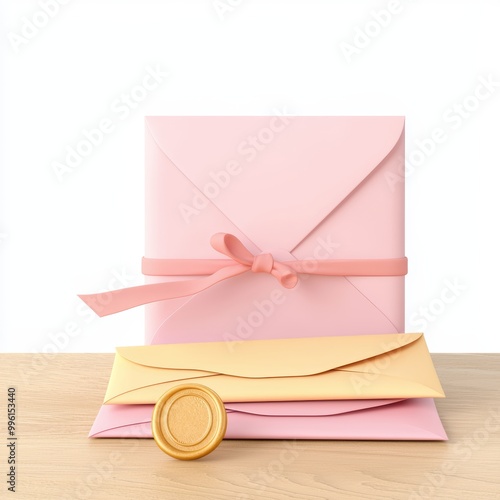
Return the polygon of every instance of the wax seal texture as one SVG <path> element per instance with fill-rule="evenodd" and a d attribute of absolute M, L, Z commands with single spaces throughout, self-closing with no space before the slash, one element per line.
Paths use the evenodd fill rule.
<path fill-rule="evenodd" d="M 223 439 L 227 424 L 227 416 L 222 400 L 211 388 L 198 384 L 182 384 L 171 389 L 162 395 L 155 405 L 152 420 L 152 432 L 155 441 L 162 451 L 175 458 L 183 460 L 190 460 L 202 457 L 213 451 Z"/>

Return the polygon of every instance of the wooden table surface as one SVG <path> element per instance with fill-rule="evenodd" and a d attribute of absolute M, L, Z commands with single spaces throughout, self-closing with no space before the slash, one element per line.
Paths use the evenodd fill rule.
<path fill-rule="evenodd" d="M 124 439 L 88 439 L 87 435 L 104 395 L 113 359 L 112 354 L 0 354 L 1 389 L 0 418 L 1 451 L 0 456 L 0 498 L 53 500 L 60 499 L 232 499 L 367 499 L 500 499 L 500 354 L 432 355 L 448 399 L 437 400 L 437 406 L 449 438 L 449 442 L 294 441 L 223 441 L 214 453 L 197 461 L 178 461 L 163 454 L 152 440 Z M 17 467 L 16 494 L 8 491 L 7 387 L 16 387 L 16 407 Z M 296 453 L 283 455 L 286 446 L 293 446 Z"/>

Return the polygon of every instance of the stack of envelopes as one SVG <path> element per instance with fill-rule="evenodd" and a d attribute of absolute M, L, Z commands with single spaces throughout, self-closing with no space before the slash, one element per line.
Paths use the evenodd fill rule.
<path fill-rule="evenodd" d="M 150 437 L 151 407 L 168 386 L 196 380 L 215 389 L 225 402 L 228 415 L 227 438 L 396 439 L 447 439 L 431 398 L 444 396 L 421 334 L 404 334 L 404 278 L 407 266 L 404 249 L 404 117 L 294 117 L 280 111 L 274 116 L 232 117 L 146 117 L 146 247 L 143 263 L 146 285 L 99 295 L 80 296 L 100 316 L 146 304 L 146 346 L 118 348 L 106 398 L 89 435 L 96 437 Z"/>
<path fill-rule="evenodd" d="M 100 419 L 93 426 L 91 435 L 95 437 L 123 436 L 128 432 L 135 436 L 151 437 L 150 425 L 153 406 L 166 390 L 182 383 L 201 383 L 216 391 L 226 405 L 228 416 L 227 438 L 366 439 L 447 439 L 435 410 L 432 398 L 444 396 L 422 333 L 326 337 L 248 341 L 234 343 L 216 342 L 130 347 L 119 347 L 117 351 Z"/>

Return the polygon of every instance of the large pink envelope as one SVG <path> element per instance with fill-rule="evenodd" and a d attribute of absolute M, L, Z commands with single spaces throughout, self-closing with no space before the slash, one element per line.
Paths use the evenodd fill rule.
<path fill-rule="evenodd" d="M 432 399 L 423 398 L 402 400 L 339 401 L 282 402 L 260 403 L 226 403 L 228 423 L 225 439 L 346 439 L 389 440 L 448 440 L 437 413 Z M 99 415 L 90 432 L 89 437 L 102 438 L 152 438 L 151 417 L 154 405 L 103 405 Z"/>
<path fill-rule="evenodd" d="M 395 172 L 399 172 L 404 158 L 404 117 L 270 117 L 146 117 L 146 259 L 217 259 L 223 257 L 209 245 L 212 234 L 220 232 L 235 234 L 252 253 L 269 252 L 279 260 L 338 259 L 391 259 L 404 257 L 404 182 L 393 182 Z M 404 331 L 404 276 L 322 276 L 300 275 L 298 286 L 290 290 L 283 288 L 271 275 L 247 273 L 218 284 L 193 296 L 146 305 L 146 344 L 342 335 L 391 333 Z M 187 277 L 147 277 L 147 283 L 182 280 Z"/>

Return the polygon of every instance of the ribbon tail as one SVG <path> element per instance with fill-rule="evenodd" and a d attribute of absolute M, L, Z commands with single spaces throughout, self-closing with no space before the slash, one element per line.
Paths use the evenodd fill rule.
<path fill-rule="evenodd" d="M 210 287 L 224 280 L 234 277 L 250 270 L 248 266 L 238 264 L 229 266 L 221 269 L 209 276 L 190 280 L 143 285 L 117 290 L 95 294 L 83 295 L 77 296 L 90 307 L 98 316 L 102 317 L 142 305 L 154 302 L 170 299 L 184 297 L 193 295 Z"/>
<path fill-rule="evenodd" d="M 274 268 L 271 273 L 280 283 L 284 287 L 289 289 L 294 288 L 297 284 L 298 280 L 298 276 L 296 271 L 292 268 L 279 262 L 274 262 Z"/>

